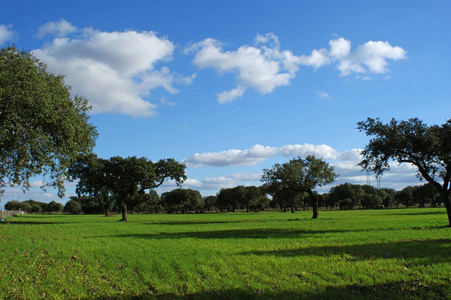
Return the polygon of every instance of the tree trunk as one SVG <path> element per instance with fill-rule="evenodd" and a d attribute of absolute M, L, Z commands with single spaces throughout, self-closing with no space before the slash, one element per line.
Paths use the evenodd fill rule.
<path fill-rule="evenodd" d="M 104 211 L 105 217 L 108 217 L 108 206 L 104 206 Z"/>
<path fill-rule="evenodd" d="M 446 210 L 449 224 L 448 223 L 448 227 L 451 227 L 451 201 L 447 193 L 443 193 L 442 195 L 443 201 L 445 205 Z"/>
<path fill-rule="evenodd" d="M 128 221 L 127 208 L 126 204 L 124 203 L 126 202 L 122 202 L 121 205 L 122 214 L 122 218 L 121 221 L 126 221 L 124 222 Z"/>
<path fill-rule="evenodd" d="M 308 192 L 310 196 L 312 204 L 313 212 L 313 216 L 311 217 L 315 219 L 318 218 L 319 213 L 318 212 L 318 199 L 310 189 Z"/>

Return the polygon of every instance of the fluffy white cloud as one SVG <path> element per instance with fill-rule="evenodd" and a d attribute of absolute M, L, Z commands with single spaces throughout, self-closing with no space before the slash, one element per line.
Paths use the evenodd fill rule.
<path fill-rule="evenodd" d="M 245 88 L 238 86 L 238 87 L 229 91 L 227 91 L 220 93 L 217 94 L 217 99 L 218 103 L 223 104 L 229 102 L 231 102 L 235 100 L 243 95 L 245 91 Z"/>
<path fill-rule="evenodd" d="M 329 53 L 332 58 L 337 59 L 341 59 L 349 55 L 349 54 L 351 50 L 351 42 L 341 37 L 341 38 L 329 41 L 330 49 Z"/>
<path fill-rule="evenodd" d="M 82 36 L 73 38 L 66 37 L 55 38 L 52 43 L 48 44 L 41 49 L 34 50 L 33 53 L 47 64 L 51 72 L 66 75 L 66 81 L 72 88 L 73 93 L 86 96 L 92 104 L 94 113 L 110 112 L 127 114 L 136 117 L 146 117 L 154 115 L 156 106 L 147 100 L 151 90 L 161 87 L 170 93 L 179 92 L 172 84 L 190 84 L 195 75 L 185 78 L 171 72 L 166 66 L 156 71 L 154 67 L 156 63 L 171 60 L 174 49 L 174 45 L 166 39 L 157 37 L 154 32 L 146 31 L 103 32 L 84 28 Z M 61 26 L 61 21 L 53 27 Z"/>
<path fill-rule="evenodd" d="M 0 45 L 8 41 L 10 41 L 15 38 L 15 33 L 12 29 L 12 25 L 0 25 Z"/>
<path fill-rule="evenodd" d="M 63 37 L 76 31 L 77 31 L 77 28 L 63 18 L 61 18 L 60 21 L 54 22 L 49 22 L 42 26 L 38 28 L 37 38 L 42 38 L 47 35 L 51 35 L 59 37 Z"/>
<path fill-rule="evenodd" d="M 303 156 L 311 154 L 328 159 L 334 159 L 337 155 L 336 150 L 326 145 L 313 145 L 308 143 L 301 145 L 287 145 L 280 147 L 274 147 L 258 145 L 255 145 L 248 149 L 242 150 L 233 149 L 219 152 L 197 153 L 181 162 L 191 167 L 197 167 L 214 166 L 218 167 L 227 166 L 247 166 L 254 165 L 276 155 L 280 154 L 286 157 Z"/>
<path fill-rule="evenodd" d="M 299 64 L 310 66 L 314 68 L 315 70 L 321 67 L 330 63 L 330 58 L 329 58 L 327 50 L 323 49 L 317 50 L 316 49 L 312 51 L 311 55 L 307 56 L 306 55 L 302 55 L 299 60 Z"/>
<path fill-rule="evenodd" d="M 293 145 L 286 145 L 278 148 L 278 152 L 284 156 L 290 158 L 295 156 L 299 156 L 314 155 L 321 158 L 326 159 L 336 159 L 337 155 L 337 151 L 331 147 L 327 145 L 314 145 L 306 143 L 302 145 L 297 144 Z"/>
<path fill-rule="evenodd" d="M 341 38 L 329 41 L 329 51 L 325 48 L 313 50 L 310 55 L 295 56 L 290 50 L 281 51 L 278 37 L 270 33 L 265 35 L 257 35 L 254 46 L 244 45 L 233 51 L 226 51 L 222 49 L 223 43 L 211 38 L 193 44 L 185 48 L 185 53 L 195 53 L 193 63 L 200 68 L 212 68 L 217 70 L 219 74 L 228 73 L 235 74 L 237 82 L 236 88 L 218 94 L 217 102 L 222 103 L 231 102 L 242 96 L 247 88 L 252 88 L 263 94 L 270 93 L 277 87 L 289 85 L 300 66 L 309 66 L 315 69 L 331 64 L 339 70 L 341 76 L 348 76 L 353 74 L 376 73 L 388 73 L 388 60 L 406 59 L 406 51 L 399 46 L 393 47 L 388 42 L 376 41 L 371 41 L 359 46 L 351 52 L 351 41 Z M 366 75 L 363 79 L 369 79 Z"/>
<path fill-rule="evenodd" d="M 369 72 L 374 73 L 385 73 L 389 71 L 387 67 L 388 65 L 388 60 L 396 60 L 405 59 L 407 52 L 402 48 L 398 46 L 394 47 L 387 42 L 377 41 L 370 41 L 360 46 L 355 50 L 351 52 L 350 49 L 351 42 L 341 38 L 337 40 L 331 41 L 331 54 L 333 53 L 332 57 L 338 64 L 338 68 L 340 71 L 342 76 L 347 76 L 353 73 L 365 73 Z"/>
<path fill-rule="evenodd" d="M 255 145 L 248 149 L 244 150 L 240 150 L 234 149 L 225 151 L 217 152 L 201 153 L 197 153 L 190 157 L 181 161 L 186 165 L 194 167 L 215 166 L 243 166 L 254 165 L 261 161 L 268 159 L 268 158 L 277 154 L 277 148 L 271 147 L 265 147 L 261 145 Z"/>
<path fill-rule="evenodd" d="M 277 37 L 271 33 L 264 36 L 258 35 L 255 40 L 255 46 L 243 45 L 235 51 L 224 51 L 222 48 L 222 43 L 212 38 L 208 38 L 200 42 L 193 44 L 185 49 L 185 53 L 195 52 L 193 63 L 200 68 L 212 68 L 217 70 L 220 74 L 225 73 L 233 73 L 237 75 L 238 87 L 229 91 L 218 94 L 218 103 L 230 102 L 243 95 L 246 88 L 252 88 L 263 94 L 272 92 L 276 87 L 288 85 L 293 77 L 298 68 L 298 58 L 293 55 L 290 51 L 280 51 L 280 46 Z"/>
<path fill-rule="evenodd" d="M 214 177 L 208 177 L 201 180 L 193 179 L 187 179 L 183 184 L 183 188 L 187 188 L 196 189 L 203 191 L 218 191 L 223 188 L 229 188 L 234 187 L 238 185 L 242 185 L 257 184 L 254 182 L 259 182 L 262 174 L 260 173 L 235 173 L 237 174 L 232 174 Z M 171 188 L 165 184 L 165 187 L 168 191 Z M 175 183 L 172 187 L 175 188 Z"/>

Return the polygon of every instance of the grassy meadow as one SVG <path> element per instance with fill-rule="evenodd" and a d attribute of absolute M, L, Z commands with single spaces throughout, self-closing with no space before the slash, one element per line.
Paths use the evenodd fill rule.
<path fill-rule="evenodd" d="M 153 298 L 170 299 L 177 298 L 200 299 L 294 299 L 311 298 L 357 299 L 361 298 L 386 299 L 451 299 L 451 228 L 445 227 L 447 219 L 444 208 L 335 211 L 322 211 L 317 220 L 311 219 L 311 212 L 282 213 L 278 212 L 170 215 L 130 215 L 128 223 L 118 222 L 120 216 L 107 217 L 88 215 L 28 215 L 10 218 L 6 224 L 0 225 L 0 299 L 116 299 Z"/>

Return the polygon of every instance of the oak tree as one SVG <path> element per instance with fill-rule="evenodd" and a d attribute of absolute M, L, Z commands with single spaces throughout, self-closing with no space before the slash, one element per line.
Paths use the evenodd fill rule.
<path fill-rule="evenodd" d="M 270 187 L 276 185 L 289 191 L 300 193 L 305 192 L 309 194 L 313 209 L 313 218 L 318 218 L 318 200 L 317 196 L 314 192 L 314 189 L 334 182 L 337 176 L 334 171 L 334 167 L 323 160 L 312 155 L 308 155 L 304 160 L 300 157 L 294 158 L 288 162 L 283 164 L 275 164 L 272 168 L 263 170 L 264 173 L 261 180 Z"/>
<path fill-rule="evenodd" d="M 446 208 L 448 218 L 449 226 L 451 226 L 451 201 L 450 197 L 451 191 L 450 181 L 451 177 L 451 119 L 441 126 L 437 125 L 429 126 L 417 118 L 413 118 L 406 121 L 398 121 L 394 119 L 385 124 L 378 119 L 367 118 L 367 120 L 359 122 L 357 129 L 366 133 L 366 135 L 372 137 L 362 152 L 363 159 L 361 160 L 360 165 L 363 169 L 372 171 L 379 175 L 381 175 L 390 169 L 390 163 L 394 161 L 400 164 L 407 163 L 416 167 L 418 172 L 417 177 L 424 179 L 432 185 L 440 194 L 442 200 Z"/>
<path fill-rule="evenodd" d="M 79 96 L 71 97 L 70 87 L 65 84 L 63 75 L 55 75 L 47 71 L 46 65 L 27 51 L 18 49 L 14 46 L 0 49 L 0 189 L 10 186 L 20 185 L 26 191 L 30 186 L 30 178 L 37 175 L 43 175 L 47 178 L 45 186 L 53 186 L 58 188 L 58 196 L 63 197 L 65 191 L 63 183 L 68 175 L 67 170 L 71 163 L 81 154 L 90 153 L 94 147 L 97 134 L 96 128 L 89 121 L 88 113 L 91 108 L 86 98 Z"/>

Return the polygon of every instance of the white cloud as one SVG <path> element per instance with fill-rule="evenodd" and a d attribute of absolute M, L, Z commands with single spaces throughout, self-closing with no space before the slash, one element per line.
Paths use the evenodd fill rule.
<path fill-rule="evenodd" d="M 12 25 L 0 25 L 0 45 L 8 41 L 12 41 L 15 37 L 16 35 L 14 31 L 12 29 Z"/>
<path fill-rule="evenodd" d="M 264 36 L 258 35 L 255 40 L 256 46 L 243 45 L 235 51 L 224 51 L 222 48 L 222 43 L 214 39 L 209 38 L 185 48 L 185 53 L 195 52 L 193 63 L 200 68 L 212 68 L 217 70 L 219 74 L 228 73 L 232 73 L 236 75 L 237 83 L 238 87 L 229 91 L 218 94 L 218 102 L 223 103 L 232 101 L 244 94 L 245 89 L 250 88 L 254 89 L 262 94 L 266 94 L 272 92 L 276 87 L 288 85 L 293 77 L 298 68 L 298 58 L 293 55 L 290 51 L 280 51 L 280 46 L 277 37 L 273 34 L 268 34 Z"/>
<path fill-rule="evenodd" d="M 293 145 L 286 145 L 278 148 L 279 153 L 286 157 L 303 156 L 310 155 L 314 155 L 321 158 L 326 159 L 335 159 L 337 156 L 337 151 L 331 147 L 327 145 L 314 145 L 306 143 L 302 145 L 297 144 Z"/>
<path fill-rule="evenodd" d="M 264 161 L 273 156 L 280 154 L 286 157 L 303 156 L 311 154 L 328 159 L 334 159 L 337 155 L 336 150 L 326 145 L 314 145 L 305 143 L 304 145 L 287 145 L 280 147 L 271 147 L 269 146 L 255 145 L 248 149 L 242 150 L 233 149 L 219 152 L 197 153 L 181 162 L 191 167 L 197 167 L 214 166 L 218 167 L 229 166 L 246 166 L 255 165 L 262 161 Z"/>
<path fill-rule="evenodd" d="M 347 76 L 356 73 L 385 73 L 389 71 L 388 67 L 388 60 L 396 60 L 405 59 L 407 52 L 402 48 L 398 46 L 394 47 L 389 44 L 389 42 L 377 41 L 369 41 L 363 45 L 359 45 L 354 51 L 351 51 L 351 42 L 340 37 L 339 39 L 330 41 L 331 50 L 329 51 L 332 60 L 338 64 L 338 68 L 341 76 Z"/>
<path fill-rule="evenodd" d="M 218 103 L 223 104 L 229 102 L 231 102 L 240 97 L 244 94 L 245 90 L 243 87 L 239 86 L 238 87 L 229 91 L 227 91 L 220 93 L 217 94 L 217 99 Z"/>
<path fill-rule="evenodd" d="M 315 70 L 321 67 L 330 63 L 330 59 L 328 56 L 327 50 L 323 49 L 317 50 L 316 49 L 312 51 L 311 55 L 308 56 L 302 55 L 299 61 L 300 64 L 310 66 L 314 68 Z"/>
<path fill-rule="evenodd" d="M 248 149 L 244 150 L 240 150 L 234 149 L 225 151 L 217 152 L 201 153 L 203 154 L 197 153 L 190 157 L 181 161 L 188 166 L 196 167 L 213 166 L 243 166 L 254 165 L 261 161 L 263 161 L 272 156 L 277 155 L 277 148 L 271 147 L 265 147 L 261 145 L 255 145 Z"/>
<path fill-rule="evenodd" d="M 36 180 L 31 182 L 30 183 L 30 187 L 33 188 L 40 188 L 46 184 L 43 180 Z"/>
<path fill-rule="evenodd" d="M 166 66 L 156 71 L 155 65 L 172 59 L 174 45 L 167 39 L 157 37 L 155 33 L 150 31 L 138 32 L 134 31 L 114 32 L 105 32 L 89 29 L 84 29 L 82 37 L 68 38 L 55 38 L 52 43 L 33 51 L 35 55 L 46 63 L 51 72 L 66 75 L 66 81 L 72 88 L 72 92 L 87 97 L 93 105 L 93 113 L 122 113 L 137 117 L 146 117 L 155 115 L 156 106 L 147 101 L 151 90 L 161 87 L 171 94 L 179 91 L 172 85 L 177 84 L 190 84 L 196 75 L 185 77 L 172 73 Z"/>
<path fill-rule="evenodd" d="M 218 191 L 223 188 L 229 188 L 234 187 L 238 185 L 248 185 L 253 184 L 260 185 L 261 173 L 248 173 L 238 173 L 220 176 L 214 177 L 207 177 L 202 180 L 192 179 L 187 179 L 183 184 L 183 188 L 188 188 L 211 191 L 216 190 Z"/>
<path fill-rule="evenodd" d="M 341 37 L 341 38 L 334 40 L 329 41 L 330 48 L 330 52 L 329 53 L 332 58 L 337 59 L 341 59 L 349 55 L 349 54 L 351 50 L 351 42 Z"/>
<path fill-rule="evenodd" d="M 316 93 L 317 96 L 322 99 L 326 99 L 330 98 L 329 94 L 326 92 L 325 92 L 318 90 Z"/>
<path fill-rule="evenodd" d="M 38 28 L 37 38 L 42 38 L 47 35 L 51 35 L 59 37 L 63 37 L 67 35 L 77 31 L 77 28 L 63 18 L 61 18 L 60 21 L 54 22 L 49 22 L 42 26 Z"/>
<path fill-rule="evenodd" d="M 193 63 L 200 68 L 215 68 L 219 74 L 229 73 L 236 74 L 237 88 L 217 94 L 219 103 L 231 102 L 242 96 L 247 88 L 251 88 L 263 94 L 271 93 L 276 87 L 287 86 L 294 77 L 300 66 L 309 66 L 315 69 L 332 64 L 339 70 L 341 76 L 348 76 L 354 74 L 377 73 L 385 73 L 389 71 L 388 66 L 389 60 L 406 59 L 406 51 L 399 46 L 393 47 L 388 42 L 376 41 L 371 41 L 359 46 L 351 52 L 351 41 L 341 38 L 329 41 L 329 51 L 325 48 L 313 50 L 310 55 L 295 56 L 290 50 L 281 51 L 278 37 L 272 33 L 264 35 L 257 34 L 254 46 L 244 45 L 233 51 L 223 51 L 223 43 L 211 38 L 192 44 L 185 48 L 185 53 L 195 53 Z M 363 80 L 371 78 L 366 75 Z"/>

